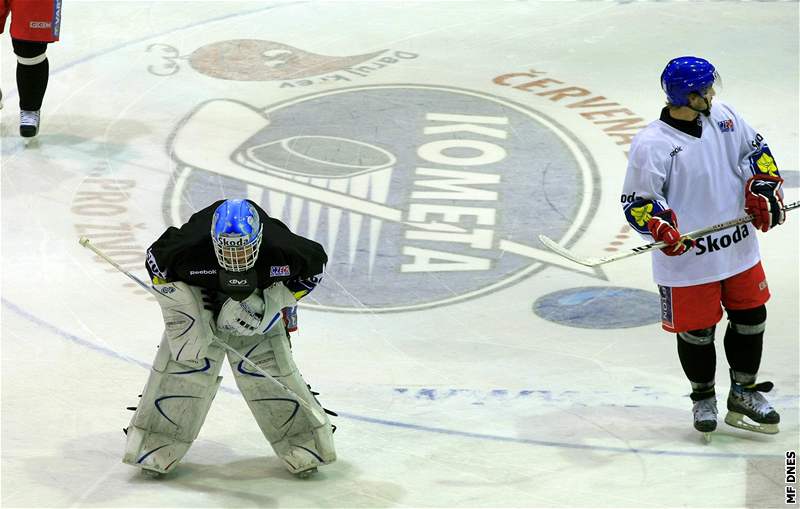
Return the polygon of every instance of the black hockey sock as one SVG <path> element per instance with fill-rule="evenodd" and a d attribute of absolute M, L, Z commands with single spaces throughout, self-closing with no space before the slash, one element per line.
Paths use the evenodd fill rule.
<path fill-rule="evenodd" d="M 16 76 L 20 99 L 19 104 L 21 110 L 36 111 L 40 110 L 48 83 L 49 69 L 49 63 L 47 59 L 38 64 L 31 66 L 19 64 L 17 66 Z"/>
<path fill-rule="evenodd" d="M 19 94 L 19 105 L 21 110 L 36 111 L 40 110 L 48 83 L 49 77 L 49 62 L 46 57 L 42 62 L 32 65 L 27 65 L 17 62 L 16 77 Z M 27 58 L 33 58 L 45 54 L 47 44 L 13 39 L 14 52 L 18 57 Z"/>
<path fill-rule="evenodd" d="M 740 373 L 757 374 L 759 369 L 763 346 L 763 337 L 766 318 L 766 309 L 763 305 L 761 307 L 748 310 L 728 310 L 729 323 L 725 333 L 724 342 L 726 357 L 732 370 Z"/>
<path fill-rule="evenodd" d="M 716 362 L 716 351 L 713 341 L 701 345 L 689 343 L 683 339 L 678 335 L 677 339 L 678 353 L 682 368 L 688 379 L 695 384 L 703 384 L 711 382 L 715 379 Z"/>

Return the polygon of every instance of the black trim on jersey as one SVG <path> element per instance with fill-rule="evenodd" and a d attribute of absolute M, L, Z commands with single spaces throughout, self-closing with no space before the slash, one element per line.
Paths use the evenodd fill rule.
<path fill-rule="evenodd" d="M 702 133 L 702 125 L 699 114 L 696 120 L 688 121 L 673 118 L 669 113 L 669 107 L 664 107 L 661 112 L 660 119 L 662 121 L 674 128 L 684 133 L 697 138 L 700 138 Z"/>

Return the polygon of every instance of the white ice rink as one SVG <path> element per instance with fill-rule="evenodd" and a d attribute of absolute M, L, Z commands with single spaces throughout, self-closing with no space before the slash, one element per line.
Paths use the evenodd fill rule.
<path fill-rule="evenodd" d="M 722 424 L 709 445 L 693 430 L 689 387 L 678 361 L 674 336 L 661 331 L 648 254 L 586 271 L 545 251 L 536 238 L 545 233 L 584 254 L 601 255 L 642 243 L 625 225 L 618 202 L 630 138 L 643 125 L 657 118 L 663 103 L 658 77 L 668 59 L 690 53 L 713 61 L 725 84 L 717 99 L 731 103 L 767 139 L 785 180 L 786 202 L 798 200 L 798 2 L 178 2 L 66 1 L 63 7 L 62 40 L 48 48 L 51 73 L 38 140 L 26 145 L 19 136 L 15 62 L 8 34 L 2 36 L 2 507 L 784 507 L 786 484 L 784 453 L 798 448 L 798 284 L 800 213 L 759 239 L 772 297 L 759 379 L 776 384 L 769 397 L 781 414 L 780 435 L 757 435 Z M 167 227 L 221 197 L 249 196 L 298 231 L 323 243 L 331 256 L 326 284 L 300 306 L 300 330 L 293 338 L 295 359 L 326 407 L 339 412 L 335 437 L 339 460 L 306 481 L 290 476 L 262 437 L 228 370 L 199 437 L 173 475 L 151 481 L 121 461 L 127 424 L 159 342 L 163 322 L 156 302 L 76 242 L 84 234 L 142 278 L 144 249 Z M 724 322 L 717 330 L 717 390 L 722 417 L 729 384 L 721 339 Z M 459 227 L 450 232 L 423 230 L 411 224 L 437 220 Z M 467 194 L 451 199 L 456 177 Z"/>

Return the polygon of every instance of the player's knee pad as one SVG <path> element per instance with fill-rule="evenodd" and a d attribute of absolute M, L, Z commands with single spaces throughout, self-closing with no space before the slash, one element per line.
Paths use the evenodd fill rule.
<path fill-rule="evenodd" d="M 682 332 L 677 334 L 679 339 L 689 344 L 700 346 L 708 345 L 714 342 L 714 336 L 715 326 L 713 326 L 708 328 Z"/>
<path fill-rule="evenodd" d="M 149 377 L 136 410 L 126 431 L 127 441 L 123 462 L 162 473 L 171 470 L 183 456 L 199 433 L 222 378 L 218 376 L 224 356 L 224 351 L 214 346 L 209 348 L 204 364 L 199 366 L 183 364 L 173 360 L 166 337 L 161 342 Z"/>
<path fill-rule="evenodd" d="M 727 310 L 729 322 L 729 327 L 739 335 L 750 336 L 764 333 L 767 314 L 765 305 L 761 306 L 745 310 Z"/>
<path fill-rule="evenodd" d="M 318 411 L 312 412 L 290 397 L 280 388 L 265 380 L 264 376 L 250 368 L 238 357 L 229 354 L 229 360 L 239 388 L 264 435 L 292 473 L 300 472 L 335 461 L 336 457 L 332 434 L 332 427 L 324 410 L 311 392 L 294 362 L 286 333 L 282 327 L 275 327 L 266 335 L 231 339 L 231 345 L 262 369 L 286 386 L 307 404 Z"/>
<path fill-rule="evenodd" d="M 36 65 L 44 61 L 47 57 L 46 55 L 47 43 L 34 41 L 28 41 L 13 39 L 12 40 L 13 49 L 18 61 L 20 64 L 29 66 Z"/>

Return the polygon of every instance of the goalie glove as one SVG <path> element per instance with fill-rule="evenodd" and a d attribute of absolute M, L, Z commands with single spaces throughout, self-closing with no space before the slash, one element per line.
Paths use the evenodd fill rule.
<path fill-rule="evenodd" d="M 290 288 L 285 283 L 279 282 L 264 290 L 264 298 L 268 308 L 280 311 L 283 318 L 284 325 L 288 332 L 295 332 L 297 329 L 297 293 Z"/>
<path fill-rule="evenodd" d="M 268 332 L 280 318 L 280 313 L 267 313 L 265 307 L 265 303 L 261 296 L 259 291 L 255 291 L 241 302 L 229 297 L 222 306 L 217 319 L 217 328 L 230 334 L 242 336 L 251 336 Z"/>
<path fill-rule="evenodd" d="M 178 281 L 169 283 L 154 283 L 153 288 L 157 293 L 156 299 L 160 306 L 165 326 L 165 334 L 174 360 L 180 362 L 200 362 L 205 358 L 207 349 L 214 339 L 213 326 L 213 314 L 204 307 L 201 289 Z"/>
<path fill-rule="evenodd" d="M 782 177 L 767 175 L 755 175 L 748 180 L 745 186 L 745 211 L 754 216 L 752 222 L 755 227 L 763 232 L 767 231 L 772 228 L 785 222 L 785 212 L 783 208 L 783 203 L 780 191 L 783 181 Z"/>
<path fill-rule="evenodd" d="M 677 256 L 683 254 L 695 246 L 695 241 L 687 238 L 683 238 L 678 230 L 677 218 L 673 210 L 667 209 L 653 215 L 647 222 L 647 227 L 656 242 L 664 242 L 670 245 L 661 248 L 662 252 L 669 256 Z"/>
<path fill-rule="evenodd" d="M 297 330 L 297 302 L 291 290 L 279 282 L 263 290 L 261 296 L 257 290 L 241 302 L 230 298 L 223 304 L 217 319 L 217 325 L 218 329 L 237 335 L 244 336 L 261 335 L 265 334 L 281 320 L 289 333 Z"/>

